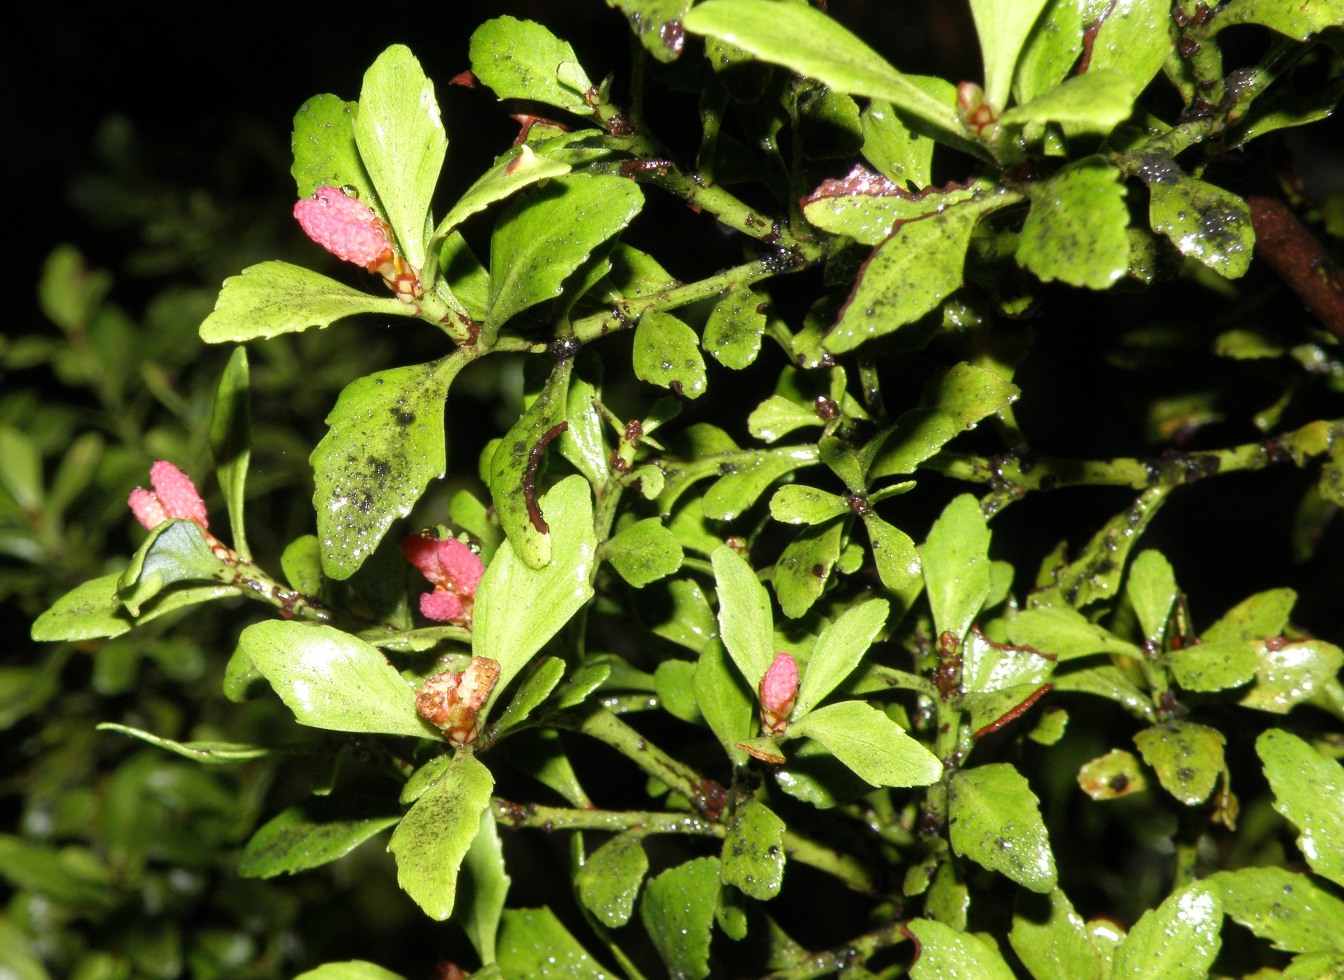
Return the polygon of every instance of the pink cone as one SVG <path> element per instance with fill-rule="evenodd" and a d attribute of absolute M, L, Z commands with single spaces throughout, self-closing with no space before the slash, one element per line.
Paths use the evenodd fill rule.
<path fill-rule="evenodd" d="M 379 271 L 393 263 L 394 255 L 391 236 L 387 225 L 365 204 L 354 197 L 347 196 L 339 187 L 325 186 L 317 189 L 311 198 L 299 200 L 294 207 L 294 215 L 310 238 L 343 260 L 359 265 L 370 271 Z"/>

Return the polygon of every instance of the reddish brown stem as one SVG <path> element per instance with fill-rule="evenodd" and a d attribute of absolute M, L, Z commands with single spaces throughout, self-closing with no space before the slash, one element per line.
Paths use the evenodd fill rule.
<path fill-rule="evenodd" d="M 1336 337 L 1344 341 L 1344 276 L 1327 255 L 1320 243 L 1283 202 L 1267 197 L 1253 196 L 1247 198 L 1256 239 L 1257 252 L 1315 316 Z"/>

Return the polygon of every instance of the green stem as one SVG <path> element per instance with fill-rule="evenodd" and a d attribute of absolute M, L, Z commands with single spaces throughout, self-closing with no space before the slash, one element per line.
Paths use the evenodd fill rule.
<path fill-rule="evenodd" d="M 1328 453 L 1334 440 L 1344 438 L 1344 420 L 1316 420 L 1296 430 L 1262 440 L 1218 450 L 1194 452 L 1170 452 L 1152 459 L 1120 458 L 1108 460 L 1080 460 L 1020 454 L 986 457 L 942 452 L 927 462 L 923 467 L 956 479 L 992 485 L 998 492 L 1016 499 L 1031 491 L 1045 491 L 1076 486 L 1118 486 L 1141 490 L 1156 486 L 1176 487 L 1222 473 L 1258 471 L 1283 462 L 1301 467 L 1314 458 Z"/>
<path fill-rule="evenodd" d="M 671 310 L 717 296 L 734 288 L 804 267 L 809 260 L 806 256 L 794 255 L 782 260 L 775 255 L 731 268 L 696 282 L 671 286 L 659 292 L 620 300 L 607 310 L 573 322 L 574 337 L 586 343 L 615 331 L 632 327 L 642 314 L 650 310 Z"/>
<path fill-rule="evenodd" d="M 781 837 L 786 853 L 792 859 L 827 873 L 843 882 L 854 891 L 869 895 L 878 895 L 879 891 L 876 881 L 864 863 L 854 856 L 842 854 L 786 829 Z"/>
<path fill-rule="evenodd" d="M 792 966 L 766 975 L 765 980 L 808 980 L 832 975 L 853 965 L 862 963 L 882 950 L 899 945 L 907 940 L 904 921 L 894 921 L 874 931 L 858 937 L 832 950 L 813 954 Z"/>
<path fill-rule="evenodd" d="M 700 775 L 693 769 L 659 749 L 606 708 L 597 708 L 562 716 L 558 723 L 596 739 L 610 746 L 628 758 L 649 775 L 659 780 L 688 801 L 696 811 L 711 820 L 717 820 L 728 799 L 726 789 L 718 783 Z"/>
<path fill-rule="evenodd" d="M 251 562 L 241 561 L 232 567 L 234 576 L 228 583 L 250 598 L 265 602 L 280 610 L 288 618 L 319 622 L 330 622 L 333 618 L 333 612 L 315 598 L 289 588 L 273 578 L 259 567 Z"/>
<path fill-rule="evenodd" d="M 512 829 L 575 830 L 595 830 L 613 832 L 634 831 L 644 834 L 674 833 L 721 838 L 726 835 L 726 827 L 688 813 L 673 813 L 650 811 L 615 811 L 544 806 L 535 804 L 521 804 L 495 797 L 491 800 L 495 817 L 501 825 Z"/>

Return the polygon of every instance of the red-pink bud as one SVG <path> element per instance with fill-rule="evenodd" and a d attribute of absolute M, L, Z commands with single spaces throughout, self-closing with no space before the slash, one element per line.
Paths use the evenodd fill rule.
<path fill-rule="evenodd" d="M 299 200 L 294 207 L 294 215 L 310 238 L 341 259 L 361 266 L 370 271 L 382 271 L 385 265 L 391 270 L 394 254 L 390 229 L 367 205 L 336 187 L 324 186 L 317 189 L 311 198 Z"/>
<path fill-rule="evenodd" d="M 137 519 L 146 529 L 152 529 L 164 521 L 171 519 L 185 519 L 195 521 L 202 529 L 209 528 L 205 504 L 191 479 L 179 468 L 167 461 L 156 461 L 149 472 L 154 492 L 137 487 L 130 495 L 128 503 Z"/>
<path fill-rule="evenodd" d="M 477 720 L 480 709 L 488 699 L 498 679 L 500 668 L 499 662 L 488 658 L 474 657 L 462 673 L 447 671 L 428 678 L 416 696 L 416 707 L 419 714 L 444 732 L 450 743 L 456 747 L 468 745 L 475 741 L 477 734 Z"/>
<path fill-rule="evenodd" d="M 435 587 L 435 591 L 421 596 L 420 609 L 426 617 L 436 621 L 470 625 L 476 591 L 485 567 L 479 557 L 466 545 L 454 538 L 440 540 L 430 533 L 408 535 L 400 544 L 404 555 Z"/>
<path fill-rule="evenodd" d="M 787 726 L 788 716 L 792 712 L 799 682 L 797 663 L 789 653 L 779 652 L 763 676 L 759 686 L 762 727 L 772 734 L 781 734 Z"/>

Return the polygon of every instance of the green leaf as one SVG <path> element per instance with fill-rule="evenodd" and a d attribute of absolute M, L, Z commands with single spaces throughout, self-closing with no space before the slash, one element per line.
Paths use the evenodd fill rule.
<path fill-rule="evenodd" d="M 1163 787 L 1182 803 L 1191 806 L 1204 802 L 1212 791 L 1225 767 L 1224 754 L 1225 737 L 1218 730 L 1191 722 L 1176 721 L 1153 726 L 1134 734 L 1134 740 L 1145 762 L 1155 770 Z"/>
<path fill-rule="evenodd" d="M 1255 594 L 1237 604 L 1201 634 L 1201 640 L 1206 643 L 1233 640 L 1253 640 L 1279 636 L 1284 631 L 1297 598 L 1296 593 L 1290 588 L 1278 588 Z"/>
<path fill-rule="evenodd" d="M 975 225 L 985 213 L 1011 202 L 1008 195 L 994 195 L 956 205 L 934 215 L 902 223 L 870 256 L 837 322 L 823 338 L 824 348 L 834 354 L 842 353 L 914 321 L 935 309 L 943 300 L 962 285 L 965 257 Z"/>
<path fill-rule="evenodd" d="M 699 341 L 693 329 L 673 315 L 655 310 L 642 315 L 636 327 L 634 339 L 633 368 L 636 378 L 670 390 L 676 395 L 692 399 L 697 398 L 706 391 L 707 383 L 705 365 L 699 349 Z"/>
<path fill-rule="evenodd" d="M 31 638 L 36 642 L 81 641 L 119 636 L 164 614 L 191 605 L 238 594 L 233 587 L 217 585 L 181 588 L 162 593 L 149 607 L 141 609 L 139 616 L 132 618 L 119 598 L 117 587 L 122 573 L 114 572 L 83 583 L 60 598 L 33 622 Z"/>
<path fill-rule="evenodd" d="M 1344 4 L 1339 0 L 1311 0 L 1307 2 L 1287 3 L 1274 0 L 1232 0 L 1218 10 L 1217 24 L 1219 28 L 1234 24 L 1259 24 L 1300 41 L 1307 41 L 1312 35 L 1344 23 Z"/>
<path fill-rule="evenodd" d="M 992 763 L 958 771 L 949 783 L 949 824 L 951 846 L 956 853 L 1005 876 L 1032 891 L 1045 894 L 1056 886 L 1056 867 L 1047 832 L 1041 818 L 1038 800 L 1025 778 L 1009 763 Z"/>
<path fill-rule="evenodd" d="M 213 310 L 201 324 L 200 337 L 208 343 L 241 342 L 272 337 L 285 333 L 326 326 L 338 319 L 362 313 L 376 313 L 393 316 L 412 316 L 415 308 L 394 298 L 378 298 L 351 288 L 318 273 L 282 261 L 267 261 L 244 269 L 241 274 L 226 278 Z"/>
<path fill-rule="evenodd" d="M 1129 262 L 1128 213 L 1124 203 L 1125 192 L 1118 169 L 1093 157 L 1072 165 L 1030 188 L 1032 207 L 1020 234 L 1016 260 L 1043 281 L 1059 280 L 1070 285 L 1105 290 L 1127 272 Z"/>
<path fill-rule="evenodd" d="M 1123 706 L 1132 715 L 1151 723 L 1157 719 L 1148 693 L 1137 686 L 1126 672 L 1110 664 L 1055 675 L 1052 690 L 1056 693 L 1072 692 L 1093 694 L 1112 700 Z"/>
<path fill-rule="evenodd" d="M 921 580 L 921 558 L 914 542 L 907 534 L 874 514 L 870 513 L 863 516 L 863 521 L 869 535 L 874 562 L 883 585 L 891 591 L 902 594 Z"/>
<path fill-rule="evenodd" d="M 511 880 L 506 871 L 496 820 L 488 805 L 481 813 L 479 828 L 462 863 L 458 887 L 457 916 L 483 963 L 490 964 L 495 961 L 497 932 Z"/>
<path fill-rule="evenodd" d="M 581 115 L 591 115 L 591 109 L 584 97 L 592 85 L 583 71 L 571 45 L 558 39 L 542 25 L 535 22 L 505 16 L 486 21 L 473 34 L 469 43 L 472 73 L 501 99 L 517 98 L 536 101 Z"/>
<path fill-rule="evenodd" d="M 563 676 L 566 668 L 565 662 L 558 657 L 545 657 L 533 663 L 533 670 L 527 671 L 516 692 L 493 727 L 493 734 L 496 739 L 505 732 L 525 721 L 538 706 L 543 703 L 559 683 Z"/>
<path fill-rule="evenodd" d="M 1107 8 L 1092 45 L 1089 72 L 1113 68 L 1123 73 L 1134 85 L 1136 94 L 1144 89 L 1157 73 L 1175 48 L 1176 32 L 1169 0 L 1130 0 L 1132 2 Z"/>
<path fill-rule="evenodd" d="M 118 582 L 118 593 L 121 601 L 132 616 L 140 617 L 143 606 L 160 595 L 165 589 L 182 582 L 219 581 L 232 582 L 234 569 L 213 552 L 199 524 L 189 520 L 172 520 L 164 523 L 155 528 L 134 556 Z"/>
<path fill-rule="evenodd" d="M 960 642 L 990 593 L 990 563 L 988 557 L 990 535 L 983 510 L 974 495 L 962 494 L 947 505 L 935 523 L 920 551 L 920 561 L 936 629 L 939 634 L 950 631 Z"/>
<path fill-rule="evenodd" d="M 1244 640 L 1227 640 L 1194 644 L 1164 653 L 1164 659 L 1177 683 L 1186 690 L 1202 692 L 1217 691 L 1239 686 L 1254 678 L 1262 656 L 1268 656 L 1264 641 Z"/>
<path fill-rule="evenodd" d="M 1185 887 L 1173 893 L 1159 906 L 1146 912 L 1132 928 L 1116 952 L 1112 976 L 1133 980 L 1201 980 L 1207 976 L 1221 945 L 1219 936 L 1223 915 L 1222 904 L 1215 890 L 1200 882 Z"/>
<path fill-rule="evenodd" d="M 362 843 L 399 822 L 400 814 L 388 814 L 381 804 L 371 800 L 351 801 L 330 797 L 312 799 L 303 804 L 289 807 L 260 827 L 248 841 L 238 861 L 238 874 L 251 878 L 269 878 L 316 868 L 341 858 Z"/>
<path fill-rule="evenodd" d="M 667 659 L 658 664 L 654 672 L 655 691 L 663 709 L 674 717 L 691 724 L 702 725 L 704 721 L 695 699 L 694 680 L 697 665 L 691 661 L 678 659 Z"/>
<path fill-rule="evenodd" d="M 721 857 L 723 882 L 736 887 L 749 897 L 762 901 L 769 900 L 777 895 L 782 884 L 785 862 L 783 838 L 785 823 L 769 808 L 755 799 L 748 799 L 734 812 L 725 838 Z"/>
<path fill-rule="evenodd" d="M 711 311 L 704 329 L 702 343 L 704 350 L 726 367 L 736 370 L 743 369 L 754 362 L 760 350 L 762 336 L 766 326 L 765 303 L 749 286 L 743 285 L 729 291 L 720 298 Z"/>
<path fill-rule="evenodd" d="M 210 429 L 211 449 L 216 471 L 226 502 L 234 548 L 244 560 L 251 557 L 246 541 L 244 513 L 246 476 L 250 460 L 251 423 L 249 397 L 250 391 L 249 366 L 245 347 L 238 346 L 231 355 L 216 390 Z"/>
<path fill-rule="evenodd" d="M 1143 551 L 1132 561 L 1126 586 L 1126 594 L 1143 630 L 1145 639 L 1155 647 L 1161 647 L 1169 614 L 1178 592 L 1172 567 L 1162 553 L 1152 550 Z"/>
<path fill-rule="evenodd" d="M 722 642 L 748 684 L 755 688 L 774 658 L 773 639 L 773 623 L 768 593 L 747 561 L 729 546 L 723 544 L 710 556 L 714 570 L 719 605 L 718 618 Z"/>
<path fill-rule="evenodd" d="M 1299 829 L 1298 846 L 1312 870 L 1339 885 L 1344 885 L 1344 814 L 1338 803 L 1344 796 L 1344 766 L 1326 758 L 1300 738 L 1282 730 L 1272 729 L 1257 737 L 1256 747 L 1275 797 L 1274 808 Z"/>
<path fill-rule="evenodd" d="M 608 928 L 616 928 L 626 924 L 633 913 L 636 898 L 649 866 L 648 858 L 643 847 L 641 835 L 634 833 L 625 833 L 614 836 L 589 856 L 575 876 L 575 884 L 580 900 Z"/>
<path fill-rule="evenodd" d="M 402 45 L 392 45 L 381 53 L 365 74 L 353 125 L 355 140 L 362 160 L 398 240 L 402 255 L 416 271 L 425 269 L 425 236 L 430 204 L 446 154 L 448 142 L 432 86 L 410 49 Z"/>
<path fill-rule="evenodd" d="M 537 154 L 525 143 L 501 155 L 491 167 L 473 183 L 444 217 L 435 231 L 434 238 L 442 238 L 471 216 L 533 184 L 568 173 L 571 169 L 570 165 Z"/>
<path fill-rule="evenodd" d="M 1241 705 L 1284 715 L 1295 706 L 1314 697 L 1333 683 L 1344 662 L 1344 650 L 1323 641 L 1312 640 L 1289 643 L 1267 642 L 1257 645 L 1258 661 L 1255 673 L 1255 683 L 1240 701 Z"/>
<path fill-rule="evenodd" d="M 568 385 L 574 360 L 566 358 L 556 362 L 542 390 L 499 442 L 490 458 L 488 473 L 488 483 L 499 521 L 516 553 L 532 568 L 541 568 L 551 560 L 552 544 L 548 522 L 536 499 L 536 478 L 544 449 L 565 423 Z"/>
<path fill-rule="evenodd" d="M 482 814 L 489 806 L 494 780 L 488 769 L 471 754 L 457 755 L 439 779 L 417 800 L 398 825 L 388 845 L 397 862 L 399 886 L 433 919 L 443 921 L 451 915 L 455 902 L 459 869 L 480 828 Z"/>
<path fill-rule="evenodd" d="M 875 599 L 852 606 L 823 630 L 812 649 L 796 695 L 793 716 L 799 718 L 807 714 L 853 672 L 885 624 L 890 606 L 885 600 Z"/>
<path fill-rule="evenodd" d="M 1139 88 L 1119 70 L 1090 68 L 1085 74 L 1072 77 L 1032 99 L 1005 112 L 1000 121 L 1001 125 L 1010 126 L 1051 122 L 1072 123 L 1104 135 L 1132 114 Z"/>
<path fill-rule="evenodd" d="M 294 117 L 291 144 L 293 159 L 291 170 L 299 198 L 307 198 L 322 186 L 353 187 L 361 200 L 377 211 L 381 211 L 381 206 L 361 159 L 355 141 L 353 121 L 359 103 L 346 101 L 332 94 L 316 95 L 303 104 Z"/>
<path fill-rule="evenodd" d="M 971 0 L 971 7 L 980 44 L 984 69 L 984 90 L 986 102 L 1000 110 L 1006 105 L 1016 64 L 1033 28 L 1047 0 Z"/>
<path fill-rule="evenodd" d="M 913 980 L 1012 980 L 1014 974 L 998 950 L 977 936 L 933 920 L 920 918 L 911 920 L 906 927 L 918 944 L 918 955 L 910 971 Z"/>
<path fill-rule="evenodd" d="M 811 224 L 826 231 L 852 238 L 864 245 L 880 245 L 903 223 L 925 218 L 958 204 L 975 200 L 978 195 L 983 195 L 992 185 L 978 181 L 964 185 L 951 183 L 943 188 L 925 187 L 913 195 L 857 167 L 843 180 L 825 180 L 802 202 L 803 214 Z"/>
<path fill-rule="evenodd" d="M 1049 0 L 1018 60 L 1014 85 L 1014 93 L 1018 102 L 1024 102 L 1053 87 L 1064 79 L 1077 61 L 1083 47 L 1082 13 L 1076 0 Z"/>
<path fill-rule="evenodd" d="M 1132 754 L 1123 750 L 1112 750 L 1085 763 L 1080 767 L 1077 778 L 1078 785 L 1091 799 L 1100 801 L 1116 799 L 1147 789 L 1147 778 L 1138 759 Z"/>
<path fill-rule="evenodd" d="M 267 621 L 250 626 L 240 635 L 239 646 L 302 724 L 338 731 L 394 734 L 428 738 L 438 733 L 416 713 L 412 689 L 380 651 L 357 638 L 332 627 L 314 626 L 292 621 Z"/>
<path fill-rule="evenodd" d="M 115 731 L 141 740 L 178 755 L 206 765 L 225 765 L 248 761 L 270 755 L 272 750 L 266 746 L 212 741 L 202 741 L 180 742 L 131 727 L 114 723 L 101 723 L 96 726 L 99 731 Z"/>
<path fill-rule="evenodd" d="M 292 588 L 309 596 L 319 596 L 323 583 L 322 577 L 320 545 L 315 535 L 302 535 L 289 543 L 282 553 L 280 561 L 282 570 L 286 580 Z"/>
<path fill-rule="evenodd" d="M 880 711 L 861 701 L 844 701 L 813 710 L 788 728 L 790 737 L 807 736 L 822 744 L 842 763 L 867 782 L 881 786 L 906 787 L 931 785 L 943 776 L 943 765 L 931 752 Z"/>
<path fill-rule="evenodd" d="M 783 65 L 796 73 L 821 81 L 835 91 L 884 100 L 934 128 L 942 140 L 965 146 L 962 128 L 954 109 L 926 92 L 918 83 L 898 72 L 859 39 L 823 13 L 805 5 L 779 4 L 769 0 L 707 0 L 687 12 L 682 25 L 690 32 L 716 38 L 751 52 L 763 61 Z"/>
<path fill-rule="evenodd" d="M 659 61 L 668 62 L 676 60 L 684 45 L 684 35 L 681 24 L 681 20 L 693 0 L 607 0 L 607 5 L 619 9 L 625 14 L 631 29 L 649 54 Z"/>
<path fill-rule="evenodd" d="M 1245 274 L 1253 256 L 1255 237 L 1249 209 L 1242 198 L 1217 186 L 1182 174 L 1173 166 L 1154 173 L 1148 183 L 1150 197 L 1149 218 L 1153 230 L 1165 235 L 1182 254 L 1194 259 L 1226 278 L 1238 278 Z"/>
<path fill-rule="evenodd" d="M 699 653 L 706 643 L 718 637 L 718 626 L 716 617 L 699 585 L 688 579 L 677 579 L 666 584 L 669 605 L 666 616 L 660 620 L 649 624 L 654 633 L 689 650 Z"/>
<path fill-rule="evenodd" d="M 932 182 L 933 139 L 910 130 L 890 103 L 880 100 L 871 100 L 863 110 L 860 117 L 864 141 L 861 152 L 865 159 L 882 174 L 900 186 L 918 189 L 928 187 Z M 907 80 L 924 89 L 936 99 L 950 106 L 956 105 L 955 86 L 941 78 L 915 75 Z"/>
<path fill-rule="evenodd" d="M 500 546 L 480 583 L 475 601 L 472 639 L 474 655 L 499 661 L 501 668 L 492 701 L 543 646 L 592 597 L 591 572 L 597 556 L 591 500 L 587 483 L 576 474 L 555 485 L 539 502 L 551 523 L 553 561 L 539 570 L 528 566 L 508 540 Z M 488 703 L 481 716 L 488 713 Z"/>
<path fill-rule="evenodd" d="M 709 975 L 708 953 L 720 884 L 720 860 L 703 856 L 668 870 L 649 880 L 640 904 L 641 923 L 672 977 L 696 980 Z"/>
<path fill-rule="evenodd" d="M 771 498 L 770 511 L 773 518 L 784 523 L 813 525 L 822 523 L 849 512 L 851 508 L 848 501 L 838 495 L 809 486 L 791 484 L 779 488 Z"/>
<path fill-rule="evenodd" d="M 559 438 L 558 447 L 562 455 L 581 472 L 594 488 L 603 485 L 610 475 L 609 453 L 605 438 L 605 422 L 595 406 L 599 394 L 594 385 L 578 376 L 571 376 L 569 385 L 565 415 L 568 425 Z"/>
<path fill-rule="evenodd" d="M 498 954 L 498 966 L 505 977 L 532 978 L 547 980 L 615 980 L 614 976 L 605 972 L 548 908 L 534 909 L 505 909 L 502 918 Z"/>
<path fill-rule="evenodd" d="M 36 513 L 42 509 L 43 488 L 41 455 L 36 445 L 26 434 L 9 426 L 0 426 L 0 488 L 6 491 L 21 511 Z"/>
<path fill-rule="evenodd" d="M 470 358 L 469 353 L 456 353 L 433 362 L 390 369 L 360 378 L 346 386 L 326 420 L 329 430 L 310 456 L 315 478 L 314 502 L 319 537 L 323 544 L 323 570 L 331 579 L 348 579 L 373 552 L 394 520 L 407 516 L 430 480 L 443 476 L 446 464 L 443 404 L 453 379 Z"/>
<path fill-rule="evenodd" d="M 583 265 L 594 249 L 625 228 L 642 207 L 643 197 L 636 183 L 619 177 L 570 174 L 553 179 L 514 201 L 497 223 L 491 242 L 490 307 L 483 335 L 490 342 L 503 324 L 519 312 L 561 295 L 564 280 Z"/>
<path fill-rule="evenodd" d="M 714 640 L 703 645 L 694 676 L 694 690 L 697 707 L 712 731 L 735 765 L 746 762 L 746 754 L 737 747 L 738 743 L 751 738 L 755 723 L 755 695 L 740 676 L 729 668 L 728 657 L 721 643 Z"/>
<path fill-rule="evenodd" d="M 405 980 L 404 976 L 392 972 L 370 962 L 357 960 L 325 963 L 296 976 L 295 980 Z"/>
<path fill-rule="evenodd" d="M 1098 653 L 1119 653 L 1138 659 L 1143 655 L 1139 648 L 1091 622 L 1071 606 L 1040 606 L 1022 611 L 1008 621 L 1008 636 L 1014 644 L 1030 646 L 1042 652 L 1056 654 L 1061 662 Z"/>
<path fill-rule="evenodd" d="M 1053 672 L 1054 661 L 1031 648 L 1015 647 L 992 642 L 978 629 L 972 629 L 967 634 L 961 648 L 962 662 L 961 685 L 967 693 L 986 693 L 1016 688 L 1024 685 L 1033 689 L 1046 682 Z"/>
<path fill-rule="evenodd" d="M 1093 977 L 1105 976 L 1099 955 L 1090 942 L 1085 922 L 1062 891 L 1057 887 L 1044 895 L 1021 890 L 1016 897 L 1012 926 L 1009 939 L 1013 949 L 1034 977 L 1040 978 Z"/>
<path fill-rule="evenodd" d="M 1275 949 L 1297 953 L 1321 951 L 1344 953 L 1344 901 L 1314 883 L 1309 876 L 1274 867 L 1249 867 L 1231 871 L 1221 871 L 1206 877 L 1202 884 L 1218 891 L 1226 914 L 1260 938 L 1271 941 Z"/>
<path fill-rule="evenodd" d="M 658 518 L 647 518 L 623 529 L 603 545 L 603 556 L 630 585 L 639 588 L 672 574 L 680 569 L 683 561 L 683 551 L 674 534 L 664 526 Z"/>
<path fill-rule="evenodd" d="M 844 529 L 844 522 L 831 522 L 823 525 L 806 528 L 785 548 L 775 566 L 774 587 L 781 611 L 789 618 L 796 619 L 804 615 L 821 596 L 839 558 Z"/>
<path fill-rule="evenodd" d="M 737 454 L 725 473 L 709 488 L 703 499 L 704 515 L 713 519 L 725 521 L 733 520 L 752 505 L 767 488 L 785 475 L 797 469 L 815 464 L 819 458 L 816 445 L 799 445 Z"/>
<path fill-rule="evenodd" d="M 825 423 L 814 408 L 802 406 L 780 395 L 772 395 L 761 403 L 748 417 L 748 429 L 752 436 L 766 442 L 774 442 L 790 432 L 802 427 L 820 426 Z"/>

